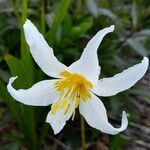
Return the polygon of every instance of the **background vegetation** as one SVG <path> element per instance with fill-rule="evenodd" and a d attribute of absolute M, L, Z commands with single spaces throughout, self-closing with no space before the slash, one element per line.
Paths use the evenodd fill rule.
<path fill-rule="evenodd" d="M 0 0 L 0 150 L 12 150 L 27 149 L 32 150 L 45 149 L 61 149 L 68 150 L 81 148 L 80 129 L 80 117 L 78 113 L 75 118 L 75 122 L 70 120 L 60 134 L 54 135 L 50 125 L 46 124 L 45 120 L 47 113 L 50 109 L 50 106 L 46 107 L 31 107 L 23 105 L 13 100 L 7 91 L 6 87 L 8 80 L 11 76 L 19 76 L 15 84 L 15 88 L 28 88 L 38 81 L 48 78 L 35 63 L 30 55 L 28 46 L 25 41 L 22 26 L 27 17 L 38 27 L 38 28 L 45 37 L 49 44 L 54 50 L 54 52 L 58 59 L 67 65 L 78 59 L 85 45 L 94 34 L 101 29 L 114 24 L 116 28 L 114 32 L 108 35 L 103 41 L 98 52 L 102 73 L 100 77 L 109 77 L 141 61 L 143 56 L 150 56 L 150 1 L 142 0 L 66 0 Z M 123 109 L 129 113 L 129 128 L 124 132 L 115 136 L 106 135 L 86 125 L 86 145 L 88 149 L 118 150 L 127 149 L 135 149 L 139 148 L 146 149 L 150 149 L 150 122 L 149 118 L 150 114 L 149 108 L 150 102 L 150 79 L 148 71 L 144 78 L 132 88 L 113 97 L 105 98 L 101 98 L 105 105 L 108 111 L 110 121 L 115 125 L 120 124 L 120 115 Z"/>

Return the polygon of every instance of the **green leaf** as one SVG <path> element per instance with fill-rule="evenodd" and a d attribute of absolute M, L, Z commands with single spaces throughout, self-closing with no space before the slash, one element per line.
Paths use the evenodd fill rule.
<path fill-rule="evenodd" d="M 70 31 L 72 27 L 72 20 L 70 15 L 68 14 L 67 14 L 64 19 L 63 26 L 63 38 L 69 37 L 68 36 L 70 33 Z"/>
<path fill-rule="evenodd" d="M 70 37 L 76 38 L 83 35 L 84 34 L 91 28 L 93 24 L 92 21 L 85 21 L 76 26 L 72 28 L 71 32 L 70 33 Z"/>
<path fill-rule="evenodd" d="M 15 81 L 15 85 L 20 88 L 24 88 L 29 87 L 28 77 L 26 75 L 25 69 L 21 61 L 13 56 L 8 54 L 4 56 L 6 57 L 4 58 L 8 65 L 12 75 L 14 76 L 18 76 L 17 80 Z"/>
<path fill-rule="evenodd" d="M 58 29 L 60 26 L 65 17 L 65 16 L 67 13 L 67 11 L 71 2 L 71 0 L 61 0 L 59 5 L 56 11 L 54 19 L 52 25 L 51 29 L 47 34 L 48 43 L 51 45 L 53 45 L 56 39 L 56 34 L 58 30 Z"/>
<path fill-rule="evenodd" d="M 127 141 L 126 140 L 122 138 L 120 134 L 117 135 L 113 136 L 112 139 L 110 147 L 110 150 L 122 150 L 122 146 L 126 144 L 127 143 L 129 142 Z"/>

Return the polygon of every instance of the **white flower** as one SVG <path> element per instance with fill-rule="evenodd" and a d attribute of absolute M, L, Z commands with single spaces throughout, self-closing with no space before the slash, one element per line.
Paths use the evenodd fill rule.
<path fill-rule="evenodd" d="M 116 94 L 129 88 L 135 84 L 145 73 L 148 67 L 149 61 L 147 57 L 143 58 L 142 62 L 118 74 L 113 77 L 101 79 L 99 80 L 100 69 L 98 61 L 97 52 L 98 47 L 102 40 L 104 36 L 108 33 L 113 31 L 114 27 L 113 25 L 104 29 L 99 31 L 89 42 L 85 48 L 79 60 L 74 63 L 68 67 L 61 63 L 56 58 L 53 53 L 53 49 L 49 47 L 47 43 L 34 25 L 28 20 L 24 23 L 24 29 L 26 40 L 30 48 L 30 51 L 34 59 L 41 69 L 48 75 L 58 79 L 49 80 L 45 80 L 37 83 L 27 90 L 23 89 L 17 90 L 12 87 L 12 84 L 17 77 L 10 78 L 7 88 L 12 97 L 23 104 L 37 106 L 44 106 L 52 104 L 51 109 L 47 116 L 46 122 L 50 123 L 53 129 L 55 134 L 61 131 L 65 124 L 68 119 L 72 116 L 72 121 L 74 117 L 76 109 L 78 106 L 81 114 L 85 119 L 90 126 L 99 130 L 105 133 L 111 134 L 113 135 L 125 130 L 128 124 L 126 113 L 123 110 L 122 117 L 122 123 L 120 128 L 114 128 L 108 121 L 106 110 L 102 102 L 96 95 L 101 96 L 111 96 Z"/>

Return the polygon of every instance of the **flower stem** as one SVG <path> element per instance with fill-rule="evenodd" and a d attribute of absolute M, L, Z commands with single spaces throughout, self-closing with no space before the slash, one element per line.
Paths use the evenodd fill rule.
<path fill-rule="evenodd" d="M 82 150 L 86 150 L 85 136 L 85 128 L 84 119 L 81 115 L 81 136 L 82 146 Z"/>

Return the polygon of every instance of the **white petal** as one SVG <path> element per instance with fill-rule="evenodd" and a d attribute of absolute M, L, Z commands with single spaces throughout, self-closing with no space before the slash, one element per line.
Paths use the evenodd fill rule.
<path fill-rule="evenodd" d="M 50 124 L 54 132 L 54 134 L 56 134 L 60 132 L 63 128 L 65 125 L 67 120 L 69 120 L 69 119 L 73 113 L 74 111 L 75 106 L 74 108 L 74 102 L 72 102 L 69 109 L 68 110 L 68 111 L 65 115 L 63 111 L 63 110 L 59 108 L 54 115 L 53 113 L 52 115 L 51 110 L 48 114 L 46 120 L 47 123 L 51 123 Z"/>
<path fill-rule="evenodd" d="M 113 25 L 111 26 L 99 31 L 88 43 L 83 52 L 79 60 L 74 63 L 70 66 L 69 65 L 69 70 L 71 71 L 80 73 L 84 75 L 91 81 L 94 83 L 97 83 L 99 74 L 100 74 L 100 70 L 98 58 L 97 54 L 97 50 L 99 46 L 99 45 L 106 34 L 113 31 L 114 30 L 114 26 Z"/>
<path fill-rule="evenodd" d="M 54 77 L 59 77 L 58 74 L 62 71 L 66 70 L 67 67 L 58 61 L 56 57 L 55 57 L 53 53 L 53 49 L 50 47 L 48 45 L 43 36 L 42 36 L 34 25 L 35 24 L 32 24 L 30 20 L 27 20 L 24 25 L 24 29 L 25 35 L 26 40 L 30 48 L 31 53 L 34 59 L 39 66 L 43 71 L 44 72 L 48 75 Z"/>
<path fill-rule="evenodd" d="M 27 105 L 40 106 L 45 106 L 54 103 L 57 99 L 58 95 L 57 91 L 55 91 L 53 86 L 56 81 L 57 80 L 45 80 L 37 83 L 30 88 L 25 90 L 26 89 L 23 89 L 17 90 L 12 87 L 12 84 L 17 77 L 11 77 L 7 86 L 7 88 L 11 96 L 18 101 L 22 103 Z"/>
<path fill-rule="evenodd" d="M 93 94 L 92 95 L 92 99 L 86 102 L 83 101 L 79 106 L 80 113 L 81 113 L 87 122 L 90 126 L 105 133 L 114 135 L 119 133 L 127 128 L 128 122 L 127 117 L 125 112 L 123 110 L 122 117 L 122 123 L 120 128 L 114 128 L 108 121 L 108 119 L 105 107 L 104 106 L 100 99 Z"/>
<path fill-rule="evenodd" d="M 51 110 L 48 114 L 46 120 L 46 122 L 50 124 L 54 132 L 54 134 L 56 134 L 60 132 L 62 130 L 66 123 L 65 121 L 58 121 L 61 120 L 62 114 L 63 112 L 59 110 L 55 115 L 52 115 L 51 112 Z"/>
<path fill-rule="evenodd" d="M 148 68 L 149 62 L 148 58 L 146 57 L 145 56 L 141 63 L 138 64 L 131 67 L 126 70 L 125 70 L 121 73 L 115 75 L 114 77 L 106 78 L 99 80 L 98 85 L 93 91 L 94 93 L 100 96 L 111 96 L 116 94 L 120 92 L 130 88 L 132 86 L 139 80 L 141 79 L 146 72 Z"/>

